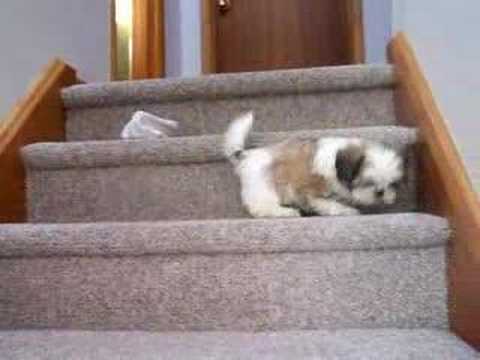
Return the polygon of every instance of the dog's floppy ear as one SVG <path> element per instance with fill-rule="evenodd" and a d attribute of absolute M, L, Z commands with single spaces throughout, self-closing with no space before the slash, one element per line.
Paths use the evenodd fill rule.
<path fill-rule="evenodd" d="M 335 165 L 338 179 L 349 187 L 351 187 L 352 183 L 359 174 L 365 160 L 365 155 L 363 146 L 351 145 L 337 152 Z"/>

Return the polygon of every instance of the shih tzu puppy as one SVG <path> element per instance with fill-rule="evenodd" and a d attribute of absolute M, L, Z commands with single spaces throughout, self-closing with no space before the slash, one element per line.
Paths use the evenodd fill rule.
<path fill-rule="evenodd" d="M 252 128 L 254 117 L 253 112 L 248 112 L 235 119 L 230 125 L 225 135 L 224 154 L 233 164 L 241 184 L 241 196 L 243 204 L 252 217 L 297 217 L 304 213 L 328 216 L 360 214 L 356 207 L 395 203 L 397 187 L 403 176 L 403 158 L 393 150 L 381 144 L 357 138 L 329 137 L 306 141 L 293 139 L 269 146 L 245 150 L 245 143 Z"/>

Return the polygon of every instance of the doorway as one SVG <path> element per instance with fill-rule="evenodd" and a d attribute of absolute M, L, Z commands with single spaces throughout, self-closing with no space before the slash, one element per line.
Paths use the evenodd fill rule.
<path fill-rule="evenodd" d="M 269 70 L 364 63 L 364 56 L 362 5 L 361 0 L 202 0 L 202 65 L 204 73 L 214 73 Z"/>

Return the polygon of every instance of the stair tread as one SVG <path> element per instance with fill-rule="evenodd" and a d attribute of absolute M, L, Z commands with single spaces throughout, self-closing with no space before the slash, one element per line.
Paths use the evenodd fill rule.
<path fill-rule="evenodd" d="M 124 165 L 157 164 L 199 163 L 224 160 L 222 135 L 204 135 L 200 136 L 163 138 L 159 139 L 95 141 L 60 143 L 38 143 L 26 146 L 21 151 L 27 168 L 52 169 L 60 169 L 74 167 L 104 167 Z M 398 126 L 377 126 L 375 127 L 365 127 L 341 129 L 315 130 L 287 132 L 269 132 L 252 134 L 250 145 L 259 146 L 270 144 L 293 137 L 308 139 L 329 136 L 340 136 L 361 137 L 372 140 L 383 142 L 401 151 L 416 142 L 416 129 Z"/>
<path fill-rule="evenodd" d="M 367 215 L 348 217 L 320 217 L 289 219 L 245 219 L 190 221 L 66 224 L 13 224 L 0 226 L 0 258 L 18 257 L 73 256 L 134 256 L 158 254 L 215 254 L 228 253 L 232 254 L 298 252 L 316 252 L 395 249 L 402 248 L 419 248 L 445 245 L 449 236 L 449 226 L 447 220 L 436 216 L 418 213 L 405 213 L 384 215 Z"/>
<path fill-rule="evenodd" d="M 164 79 L 114 82 L 77 85 L 64 89 L 62 95 L 66 108 L 99 107 L 144 103 L 181 101 L 195 99 L 222 99 L 241 96 L 277 95 L 333 91 L 340 91 L 381 87 L 392 87 L 395 81 L 393 67 L 389 65 L 351 65 L 289 70 L 282 70 L 246 73 L 220 74 L 190 78 Z"/>
<path fill-rule="evenodd" d="M 0 351 L 4 357 L 14 360 L 48 359 L 52 360 L 69 358 L 108 359 L 116 358 L 145 360 L 152 359 L 264 359 L 368 359 L 372 360 L 389 359 L 431 360 L 444 359 L 478 359 L 478 353 L 450 332 L 427 329 L 347 329 L 335 331 L 323 330 L 261 333 L 217 332 L 189 332 L 163 333 L 128 331 L 119 332 L 43 330 L 0 331 Z"/>
<path fill-rule="evenodd" d="M 30 145 L 21 150 L 27 173 L 27 198 L 29 221 L 37 223 L 120 221 L 145 221 L 238 218 L 248 216 L 241 203 L 238 180 L 231 166 L 225 159 L 223 153 L 224 136 L 219 135 L 175 137 L 152 140 L 79 142 L 73 143 L 41 143 Z M 385 142 L 406 155 L 406 175 L 394 204 L 387 206 L 375 206 L 363 210 L 368 213 L 407 212 L 417 210 L 416 189 L 416 170 L 413 146 L 416 140 L 415 128 L 382 126 L 378 127 L 252 134 L 251 143 L 255 146 L 269 144 L 294 136 L 301 139 L 310 139 L 325 136 L 355 136 Z"/>

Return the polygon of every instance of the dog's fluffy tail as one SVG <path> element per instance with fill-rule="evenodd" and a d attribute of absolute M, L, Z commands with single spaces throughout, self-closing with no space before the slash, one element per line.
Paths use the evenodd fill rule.
<path fill-rule="evenodd" d="M 240 159 L 245 148 L 245 144 L 253 125 L 254 115 L 252 111 L 250 111 L 239 116 L 233 120 L 225 134 L 225 138 L 224 151 L 225 155 L 230 161 L 234 163 Z"/>

